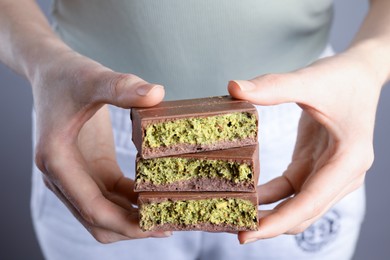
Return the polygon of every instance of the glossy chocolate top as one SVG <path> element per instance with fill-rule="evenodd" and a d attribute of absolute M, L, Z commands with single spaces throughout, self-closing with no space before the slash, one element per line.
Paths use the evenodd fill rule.
<path fill-rule="evenodd" d="M 176 119 L 190 117 L 209 116 L 224 113 L 231 113 L 243 111 L 257 113 L 256 109 L 253 105 L 246 101 L 235 99 L 229 96 L 220 96 L 218 97 L 214 97 L 182 100 L 161 102 L 160 104 L 149 108 L 133 108 L 132 111 L 131 116 L 133 120 L 137 117 L 141 118 L 144 121 L 152 120 L 152 121 L 156 120 L 161 121 L 161 119 Z"/>

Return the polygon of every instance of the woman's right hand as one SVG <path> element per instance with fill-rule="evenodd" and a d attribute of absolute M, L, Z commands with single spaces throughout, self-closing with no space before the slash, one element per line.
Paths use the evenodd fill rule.
<path fill-rule="evenodd" d="M 164 91 L 162 86 L 148 83 L 134 75 L 117 73 L 88 58 L 73 51 L 53 32 L 46 18 L 35 1 L 27 0 L 0 0 L 0 61 L 28 79 L 32 86 L 36 116 L 37 140 L 35 160 L 38 167 L 42 172 L 45 183 L 64 203 L 76 217 L 98 241 L 105 243 L 126 239 L 150 237 L 163 237 L 171 234 L 162 232 L 142 232 L 138 226 L 138 212 L 131 204 L 137 197 L 132 190 L 132 180 L 125 178 L 120 170 L 115 157 L 115 149 L 111 125 L 106 104 L 110 104 L 124 108 L 150 106 L 156 105 L 163 99 Z"/>
<path fill-rule="evenodd" d="M 125 178 L 120 170 L 115 158 L 115 152 L 111 124 L 106 104 L 110 104 L 124 108 L 151 106 L 158 104 L 163 98 L 164 90 L 162 86 L 149 83 L 134 75 L 117 73 L 88 58 L 68 49 L 41 59 L 30 79 L 33 90 L 34 104 L 36 113 L 37 139 L 35 162 L 42 172 L 46 186 L 56 194 L 74 215 L 99 242 L 106 243 L 128 239 L 169 236 L 170 232 L 142 232 L 138 225 L 138 211 L 130 204 L 137 199 L 132 190 L 132 180 Z"/>

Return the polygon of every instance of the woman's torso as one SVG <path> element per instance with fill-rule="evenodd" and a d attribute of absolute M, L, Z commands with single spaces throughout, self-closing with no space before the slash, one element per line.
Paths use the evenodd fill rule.
<path fill-rule="evenodd" d="M 97 0 L 92 2 L 79 0 L 55 0 L 53 7 L 54 27 L 58 34 L 75 50 L 100 62 L 116 71 L 135 74 L 148 81 L 165 85 L 167 99 L 176 99 L 222 95 L 227 93 L 226 86 L 229 79 L 248 79 L 262 74 L 294 70 L 316 59 L 325 47 L 332 16 L 332 0 L 292 0 L 288 1 L 276 0 L 244 0 L 240 1 L 230 0 L 156 0 Z"/>

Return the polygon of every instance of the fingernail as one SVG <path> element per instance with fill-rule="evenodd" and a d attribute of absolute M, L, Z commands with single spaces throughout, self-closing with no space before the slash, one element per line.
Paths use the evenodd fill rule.
<path fill-rule="evenodd" d="M 248 244 L 254 242 L 258 240 L 257 238 L 251 238 L 246 240 L 241 244 Z"/>
<path fill-rule="evenodd" d="M 240 90 L 245 92 L 246 91 L 250 91 L 254 89 L 255 87 L 253 83 L 249 81 L 243 80 L 233 80 L 229 82 L 229 85 L 233 85 L 239 88 L 240 88 Z"/>
<path fill-rule="evenodd" d="M 159 232 L 153 233 L 152 237 L 161 238 L 166 237 L 170 237 L 172 235 L 172 231 L 166 231 L 164 232 Z"/>
<path fill-rule="evenodd" d="M 163 86 L 159 85 L 152 85 L 148 84 L 150 85 L 143 85 L 139 87 L 136 89 L 136 93 L 141 96 L 147 96 L 155 89 L 163 89 Z"/>

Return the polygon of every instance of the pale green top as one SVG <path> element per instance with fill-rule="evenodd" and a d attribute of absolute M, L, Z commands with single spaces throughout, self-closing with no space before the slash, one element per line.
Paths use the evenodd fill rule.
<path fill-rule="evenodd" d="M 93 1 L 77 0 L 55 0 L 53 7 L 54 27 L 58 34 L 74 49 L 117 71 L 133 73 L 151 82 L 159 83 L 165 86 L 167 99 L 175 99 L 201 97 L 227 94 L 226 86 L 229 79 L 248 79 L 265 73 L 289 71 L 305 65 L 316 59 L 326 45 L 332 18 L 332 0 L 97 0 Z"/>

